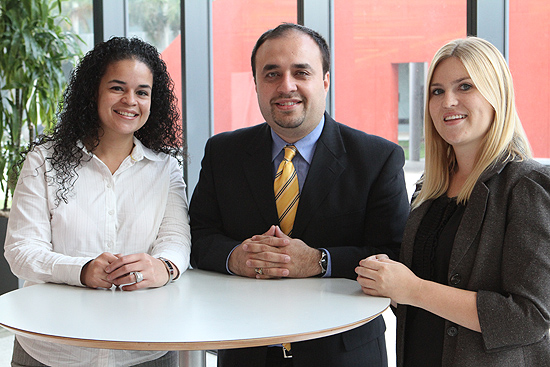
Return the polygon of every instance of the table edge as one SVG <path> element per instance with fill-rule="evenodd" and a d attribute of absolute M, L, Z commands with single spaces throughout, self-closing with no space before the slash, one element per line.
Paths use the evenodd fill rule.
<path fill-rule="evenodd" d="M 125 341 L 115 341 L 105 340 L 72 338 L 31 332 L 11 327 L 0 323 L 1 326 L 15 334 L 37 340 L 62 344 L 73 346 L 106 349 L 129 350 L 165 351 L 178 350 L 205 350 L 228 349 L 265 346 L 290 342 L 299 342 L 329 336 L 351 330 L 367 323 L 379 316 L 389 307 L 389 305 L 378 313 L 374 315 L 356 322 L 341 326 L 312 332 L 272 337 L 235 340 L 209 341 L 181 342 L 147 342 Z"/>

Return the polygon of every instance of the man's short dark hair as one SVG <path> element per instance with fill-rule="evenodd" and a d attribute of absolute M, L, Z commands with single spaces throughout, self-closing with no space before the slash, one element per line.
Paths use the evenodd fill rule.
<path fill-rule="evenodd" d="M 330 50 L 326 41 L 318 32 L 304 26 L 292 23 L 282 23 L 282 24 L 273 29 L 271 29 L 262 34 L 254 46 L 251 56 L 251 63 L 254 80 L 256 77 L 256 66 L 255 64 L 257 51 L 264 42 L 271 39 L 279 38 L 292 31 L 297 31 L 310 36 L 319 47 L 322 57 L 323 76 L 330 70 Z"/>

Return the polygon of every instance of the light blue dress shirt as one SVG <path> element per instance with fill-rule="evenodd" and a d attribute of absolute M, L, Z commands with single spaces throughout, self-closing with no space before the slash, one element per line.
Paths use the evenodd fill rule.
<path fill-rule="evenodd" d="M 303 138 L 293 144 L 296 147 L 298 154 L 291 160 L 297 172 L 300 192 L 301 192 L 311 164 L 318 140 L 324 127 L 324 115 L 322 120 L 313 131 Z M 284 157 L 284 149 L 288 144 L 271 129 L 271 134 L 273 142 L 272 147 L 273 177 L 274 179 L 279 166 Z"/>

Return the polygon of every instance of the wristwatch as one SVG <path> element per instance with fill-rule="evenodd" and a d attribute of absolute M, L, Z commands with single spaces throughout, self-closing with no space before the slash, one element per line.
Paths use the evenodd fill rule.
<path fill-rule="evenodd" d="M 321 253 L 322 253 L 321 258 L 319 261 L 319 265 L 321 268 L 321 274 L 319 275 L 323 276 L 326 274 L 328 265 L 328 256 L 326 250 L 322 249 L 320 249 Z"/>

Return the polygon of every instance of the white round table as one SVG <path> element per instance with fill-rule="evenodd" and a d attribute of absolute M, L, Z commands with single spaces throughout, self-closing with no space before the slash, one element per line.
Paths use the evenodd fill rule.
<path fill-rule="evenodd" d="M 114 349 L 150 350 L 199 350 L 249 347 L 301 341 L 335 334 L 363 325 L 383 312 L 389 305 L 390 299 L 367 296 L 362 293 L 358 283 L 347 279 L 325 278 L 259 280 L 189 269 L 176 282 L 160 288 L 126 292 L 116 289 L 93 289 L 55 284 L 39 284 L 16 290 L 0 296 L 0 325 L 13 332 L 31 338 L 78 346 Z"/>

